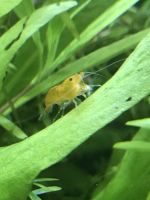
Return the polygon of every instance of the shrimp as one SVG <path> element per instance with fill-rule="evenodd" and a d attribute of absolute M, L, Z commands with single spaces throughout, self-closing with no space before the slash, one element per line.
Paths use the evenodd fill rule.
<path fill-rule="evenodd" d="M 55 104 L 60 105 L 66 102 L 73 101 L 75 104 L 75 101 L 73 100 L 77 99 L 77 97 L 82 95 L 82 96 L 86 97 L 86 94 L 91 94 L 92 88 L 102 86 L 100 85 L 89 85 L 84 82 L 83 78 L 85 78 L 92 75 L 93 73 L 94 75 L 96 74 L 100 71 L 112 66 L 112 65 L 124 60 L 126 59 L 122 59 L 120 60 L 115 62 L 94 72 L 83 72 L 77 73 L 71 76 L 66 79 L 60 84 L 55 86 L 50 89 L 49 90 L 44 100 L 45 106 L 45 110 L 48 111 Z M 84 75 L 87 74 L 86 76 Z"/>
<path fill-rule="evenodd" d="M 83 80 L 84 73 L 83 72 L 77 73 L 71 76 L 65 80 L 60 84 L 55 86 L 49 90 L 45 98 L 45 110 L 48 111 L 54 104 L 58 104 L 59 105 L 67 101 L 72 101 L 77 97 L 81 95 L 85 96 L 84 95 L 91 90 L 90 86 L 86 84 Z"/>

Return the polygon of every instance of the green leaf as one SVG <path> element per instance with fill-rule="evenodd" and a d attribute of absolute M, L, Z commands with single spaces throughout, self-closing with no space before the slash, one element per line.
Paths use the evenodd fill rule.
<path fill-rule="evenodd" d="M 19 48 L 24 44 L 26 40 L 32 36 L 37 30 L 43 26 L 50 20 L 57 15 L 66 10 L 76 5 L 76 2 L 74 1 L 67 1 L 69 2 L 65 2 L 58 4 L 54 4 L 47 6 L 41 8 L 32 13 L 32 14 L 26 22 L 25 25 L 25 27 L 19 38 L 8 50 L 1 53 L 0 58 L 0 65 L 2 66 L 0 72 L 0 90 L 2 86 L 3 77 L 4 79 L 7 68 L 7 65 L 13 57 Z"/>
<path fill-rule="evenodd" d="M 18 53 L 15 59 L 15 65 L 17 68 L 16 73 L 15 70 L 13 74 L 7 73 L 7 76 L 3 83 L 6 89 L 9 94 L 9 99 L 17 95 L 18 97 L 18 93 L 24 91 L 29 87 L 28 85 L 32 80 L 37 73 L 38 72 L 39 60 L 38 52 L 37 47 L 35 50 L 35 44 L 30 39 Z M 4 101 L 6 104 L 7 100 L 7 96 L 3 93 L 1 93 L 0 98 L 0 103 L 1 105 Z M 27 77 L 24 79 L 20 78 L 22 77 Z M 30 53 L 33 52 L 32 54 Z M 9 65 L 8 68 L 9 70 Z M 30 48 L 30 52 L 29 50 Z M 16 86 L 17 84 L 17 88 Z"/>
<path fill-rule="evenodd" d="M 32 0 L 23 0 L 21 4 L 15 8 L 15 12 L 19 18 L 22 18 L 26 16 L 30 16 L 35 10 Z M 33 35 L 33 39 L 36 45 L 39 52 L 39 60 L 40 64 L 41 65 L 42 65 L 43 47 L 40 36 L 40 32 L 38 31 Z M 40 68 L 41 66 L 38 67 Z"/>
<path fill-rule="evenodd" d="M 61 34 L 64 28 L 64 26 L 61 20 L 59 19 L 61 18 L 56 17 L 56 18 L 52 20 L 52 22 L 48 24 L 48 26 L 46 34 L 46 40 L 48 51 L 45 63 L 44 69 L 47 69 L 52 63 L 55 57 L 57 48 L 58 48 L 58 44 L 60 39 Z"/>
<path fill-rule="evenodd" d="M 34 10 L 34 6 L 33 5 L 32 0 L 22 0 L 21 4 L 18 5 L 14 10 L 18 17 L 21 18 L 25 17 L 26 16 L 30 16 L 31 14 Z"/>
<path fill-rule="evenodd" d="M 4 52 L 2 51 L 6 48 L 7 49 L 11 43 L 18 39 L 18 37 L 21 33 L 23 30 L 23 28 L 26 18 L 23 18 L 23 19 L 19 21 L 13 26 L 5 33 L 0 37 L 0 52 Z"/>
<path fill-rule="evenodd" d="M 146 119 L 141 119 L 127 122 L 126 124 L 132 126 L 137 126 L 138 127 L 150 129 L 150 118 L 144 118 Z"/>
<path fill-rule="evenodd" d="M 73 13 L 72 12 L 71 18 L 72 18 L 79 14 L 88 4 L 92 2 L 92 0 L 85 0 L 87 1 L 83 1 L 83 2 L 80 6 L 79 5 Z"/>
<path fill-rule="evenodd" d="M 29 195 L 30 199 L 33 200 L 40 200 L 42 199 L 38 197 L 35 193 L 31 192 Z"/>
<path fill-rule="evenodd" d="M 81 33 L 93 22 L 103 13 L 109 8 L 116 2 L 119 0 L 108 0 L 110 1 L 103 0 L 99 1 L 95 0 L 88 1 L 80 0 L 79 1 L 78 7 L 72 12 L 71 17 L 74 17 L 74 15 L 76 15 L 75 18 L 73 18 L 73 20 L 76 25 L 78 32 Z M 60 40 L 59 47 L 57 53 L 58 56 L 60 53 L 72 40 L 73 39 L 71 34 L 70 33 L 67 29 L 65 29 Z M 94 36 L 96 37 L 100 35 L 102 33 L 98 33 Z M 82 50 L 79 49 L 80 53 Z M 92 41 L 90 43 L 94 41 L 92 39 Z M 93 11 L 95 12 L 90 12 Z M 118 22 L 113 22 L 116 23 Z M 88 46 L 90 46 L 89 44 Z M 109 27 L 108 28 L 109 30 Z"/>
<path fill-rule="evenodd" d="M 149 152 L 150 150 L 150 142 L 135 141 L 131 142 L 120 142 L 115 144 L 114 147 L 114 148 L 121 149 L 130 150 L 134 150 L 142 152 Z"/>
<path fill-rule="evenodd" d="M 95 194 L 92 199 L 95 200 L 108 200 L 106 199 L 112 200 L 116 199 L 117 200 L 121 199 L 122 200 L 137 200 L 135 199 L 141 200 L 146 199 L 147 194 L 149 193 L 150 175 L 150 170 L 149 166 L 150 164 L 149 149 L 150 143 L 149 130 L 145 129 L 141 129 L 136 135 L 133 140 L 132 144 L 132 148 L 131 145 L 127 142 L 128 143 L 125 142 L 126 147 L 129 149 L 126 153 L 121 162 L 118 168 L 117 172 L 110 182 L 106 185 L 104 189 Z M 123 147 L 123 143 L 119 145 L 119 142 L 116 147 Z"/>
<path fill-rule="evenodd" d="M 7 199 L 21 200 L 25 199 L 30 188 L 30 185 L 35 177 L 42 170 L 50 166 L 59 161 L 67 155 L 74 149 L 86 140 L 98 130 L 109 123 L 150 93 L 150 81 L 149 77 L 150 71 L 150 33 L 138 46 L 114 76 L 105 84 L 99 89 L 76 108 L 54 123 L 31 137 L 21 142 L 2 149 L 0 153 L 0 166 L 1 170 L 0 179 L 0 200 L 9 200 Z M 128 174 L 124 173 L 124 177 Z M 15 184 L 11 184 L 15 182 Z"/>
<path fill-rule="evenodd" d="M 59 64 L 63 62 L 71 56 L 74 52 L 80 48 L 96 35 L 97 33 L 101 31 L 116 19 L 125 12 L 137 2 L 139 1 L 137 0 L 127 0 L 129 1 L 124 0 L 120 0 L 107 10 L 101 15 L 93 22 L 81 33 L 79 41 L 78 39 L 74 39 L 60 54 L 50 69 L 51 70 L 58 66 Z"/>
<path fill-rule="evenodd" d="M 56 52 L 58 48 L 59 40 L 60 40 L 63 29 L 65 28 L 64 25 L 60 19 L 61 18 L 56 17 L 52 22 L 48 24 L 48 28 L 46 33 L 46 37 L 47 41 L 48 51 L 46 60 L 44 68 L 45 69 L 49 68 L 51 65 L 56 55 Z M 92 0 L 87 0 L 81 5 L 79 5 L 71 15 L 71 19 L 73 18 L 87 6 L 91 1 Z"/>
<path fill-rule="evenodd" d="M 43 81 L 39 84 L 38 84 L 29 91 L 23 96 L 15 102 L 15 107 L 18 107 L 43 92 L 45 92 L 51 87 L 63 80 L 67 77 L 77 72 L 79 72 L 87 69 L 92 67 L 97 64 L 100 64 L 132 48 L 148 33 L 150 29 L 146 29 L 146 30 L 140 32 L 136 34 L 134 34 L 124 39 L 123 39 L 105 47 L 99 49 L 79 59 L 74 62 L 69 64 L 63 69 L 59 71 L 53 75 L 49 76 L 49 78 Z M 5 113 L 8 113 L 12 110 L 8 109 Z"/>
<path fill-rule="evenodd" d="M 37 195 L 44 194 L 44 193 L 53 192 L 57 191 L 61 189 L 60 187 L 54 186 L 46 187 L 44 186 L 39 189 L 33 190 L 32 192 Z"/>
<path fill-rule="evenodd" d="M 72 34 L 74 38 L 79 39 L 79 33 L 75 24 L 71 18 L 70 17 L 68 13 L 67 12 L 63 12 L 65 13 L 61 14 L 61 18 L 65 25 L 71 33 Z"/>
<path fill-rule="evenodd" d="M 9 12 L 19 4 L 22 0 L 10 0 L 12 1 L 8 0 L 1 0 L 0 3 L 0 17 L 1 17 Z"/>
<path fill-rule="evenodd" d="M 3 116 L 1 114 L 0 119 L 0 125 L 4 128 L 10 133 L 19 139 L 25 139 L 27 136 L 21 129 L 12 122 Z"/>
<path fill-rule="evenodd" d="M 150 200 L 150 191 L 147 196 L 146 200 Z"/>
<path fill-rule="evenodd" d="M 53 178 L 37 178 L 39 179 L 35 179 L 34 182 L 34 183 L 37 182 L 42 182 L 53 181 L 57 181 L 59 179 Z"/>

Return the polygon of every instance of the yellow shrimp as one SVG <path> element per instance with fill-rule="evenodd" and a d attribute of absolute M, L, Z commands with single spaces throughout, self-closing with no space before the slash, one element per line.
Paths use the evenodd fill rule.
<path fill-rule="evenodd" d="M 54 104 L 58 104 L 58 105 L 66 101 L 72 101 L 78 96 L 83 95 L 87 92 L 90 91 L 90 86 L 84 83 L 83 78 L 84 74 L 82 71 L 81 73 L 77 73 L 73 75 L 65 80 L 60 84 L 56 86 L 55 86 L 49 90 L 45 98 L 45 108 L 47 112 Z"/>

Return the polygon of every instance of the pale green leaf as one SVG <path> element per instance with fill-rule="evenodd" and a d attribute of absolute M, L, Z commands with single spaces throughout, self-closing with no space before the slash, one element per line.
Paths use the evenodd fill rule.
<path fill-rule="evenodd" d="M 1 114 L 0 119 L 0 125 L 4 128 L 11 134 L 13 135 L 19 139 L 25 139 L 27 136 L 19 127 L 9 120 L 3 116 Z"/>
<path fill-rule="evenodd" d="M 59 179 L 53 178 L 37 178 L 39 179 L 35 179 L 34 182 L 34 183 L 38 182 L 42 182 L 53 181 L 57 181 Z"/>
<path fill-rule="evenodd" d="M 38 197 L 35 193 L 31 192 L 29 196 L 31 200 L 40 200 L 42 199 Z"/>
<path fill-rule="evenodd" d="M 115 144 L 114 147 L 115 148 L 120 149 L 131 150 L 135 150 L 141 152 L 150 152 L 150 142 L 136 141 L 132 141 L 134 142 L 120 142 Z"/>
<path fill-rule="evenodd" d="M 141 119 L 127 122 L 126 124 L 132 126 L 137 126 L 138 127 L 150 129 L 150 118 L 144 118 L 146 119 Z"/>
<path fill-rule="evenodd" d="M 0 17 L 1 17 L 9 12 L 19 4 L 22 0 L 0 0 Z"/>
<path fill-rule="evenodd" d="M 61 189 L 60 187 L 54 186 L 46 187 L 44 186 L 39 189 L 33 190 L 32 192 L 37 195 L 44 194 L 44 193 L 53 192 L 57 191 Z"/>
<path fill-rule="evenodd" d="M 0 52 L 6 48 L 7 49 L 11 43 L 16 41 L 23 30 L 23 28 L 26 18 L 23 19 L 19 21 L 13 26 L 4 34 L 0 37 Z"/>

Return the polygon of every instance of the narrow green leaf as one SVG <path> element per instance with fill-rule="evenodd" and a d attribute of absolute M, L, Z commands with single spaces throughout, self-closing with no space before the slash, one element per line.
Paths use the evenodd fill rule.
<path fill-rule="evenodd" d="M 80 40 L 76 39 L 73 40 L 60 54 L 52 66 L 52 69 L 49 70 L 51 70 L 70 57 L 74 52 L 85 44 L 91 39 L 99 32 L 101 31 L 116 19 L 125 12 L 137 2 L 139 1 L 137 0 L 127 0 L 129 1 L 124 0 L 120 0 L 107 10 L 101 15 L 91 24 L 82 32 L 80 36 Z"/>
<path fill-rule="evenodd" d="M 19 4 L 22 0 L 1 0 L 0 3 L 0 17 L 1 17 L 9 12 Z"/>
<path fill-rule="evenodd" d="M 55 186 L 52 186 L 48 187 L 42 187 L 39 189 L 33 190 L 32 192 L 37 195 L 44 194 L 50 192 L 54 192 L 59 190 L 62 188 Z"/>
<path fill-rule="evenodd" d="M 46 34 L 47 47 L 48 49 L 47 55 L 44 68 L 45 69 L 49 68 L 49 65 L 50 67 L 55 57 L 57 49 L 61 34 L 64 28 L 64 25 L 60 19 L 61 18 L 55 17 L 57 18 L 53 19 L 51 23 L 49 23 Z"/>
<path fill-rule="evenodd" d="M 144 118 L 146 119 L 141 119 L 127 122 L 126 124 L 132 126 L 137 126 L 138 127 L 150 129 L 150 118 Z"/>
<path fill-rule="evenodd" d="M 34 182 L 34 183 L 37 182 L 42 182 L 53 181 L 57 181 L 59 179 L 53 178 L 37 178 L 39 179 L 35 179 Z"/>
<path fill-rule="evenodd" d="M 80 6 L 78 6 L 72 14 L 71 17 L 72 18 L 79 14 L 92 0 L 88 0 L 84 1 Z"/>
<path fill-rule="evenodd" d="M 148 142 L 138 141 L 134 141 L 132 142 L 120 142 L 115 144 L 114 147 L 114 148 L 121 149 L 130 150 L 134 150 L 142 152 L 150 152 L 150 143 Z"/>
<path fill-rule="evenodd" d="M 40 198 L 33 192 L 31 192 L 29 196 L 31 200 L 41 200 L 41 198 Z"/>
<path fill-rule="evenodd" d="M 149 77 L 150 71 L 150 33 L 138 46 L 114 76 L 105 84 L 75 109 L 70 112 L 65 116 L 46 128 L 29 138 L 19 143 L 10 146 L 5 149 L 2 149 L 0 156 L 0 166 L 1 170 L 0 179 L 0 200 L 6 200 L 10 199 L 21 200 L 25 199 L 31 183 L 40 171 L 50 166 L 59 161 L 87 139 L 98 130 L 109 123 L 150 93 L 150 81 Z M 10 184 L 15 180 L 15 184 Z"/>
<path fill-rule="evenodd" d="M 58 45 L 62 32 L 64 28 L 64 25 L 60 19 L 61 18 L 55 18 L 50 24 L 49 22 L 48 28 L 46 34 L 47 38 L 46 36 L 47 41 L 48 51 L 46 60 L 44 68 L 44 70 L 47 70 L 52 63 L 56 55 L 56 51 L 58 47 Z M 77 7 L 73 13 L 72 13 L 70 17 L 71 17 L 71 19 L 75 17 L 80 12 L 92 1 L 90 0 L 86 0 L 88 1 L 85 1 L 82 5 Z"/>
<path fill-rule="evenodd" d="M 18 36 L 20 35 L 23 30 L 23 28 L 26 18 L 23 19 L 19 21 L 13 26 L 5 33 L 0 37 L 0 52 L 6 48 L 8 48 L 9 45 L 16 40 L 17 40 Z"/>
<path fill-rule="evenodd" d="M 27 22 L 25 29 L 23 33 L 24 37 L 30 37 L 27 35 L 30 35 L 34 33 L 37 30 L 44 25 L 55 16 L 78 4 L 74 1 L 67 1 L 69 2 L 64 2 L 57 4 L 52 4 L 48 6 L 43 7 L 37 10 L 32 14 Z"/>
<path fill-rule="evenodd" d="M 32 0 L 23 0 L 21 4 L 15 8 L 15 12 L 19 18 L 22 18 L 26 16 L 30 16 L 35 10 Z M 38 64 L 39 72 L 38 77 L 39 79 L 41 69 L 43 65 L 43 45 L 41 40 L 40 33 L 38 30 L 32 37 L 33 37 L 33 40 L 35 44 L 37 47 L 39 55 L 38 54 L 39 62 L 39 66 Z"/>
<path fill-rule="evenodd" d="M 0 119 L 0 125 L 4 128 L 11 134 L 13 135 L 19 139 L 25 139 L 27 136 L 21 129 L 12 122 L 3 116 L 1 114 Z"/>
<path fill-rule="evenodd" d="M 65 13 L 61 14 L 61 18 L 65 25 L 72 34 L 74 38 L 78 39 L 79 41 L 79 33 L 75 24 L 67 12 L 63 12 Z"/>

